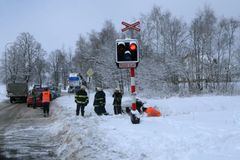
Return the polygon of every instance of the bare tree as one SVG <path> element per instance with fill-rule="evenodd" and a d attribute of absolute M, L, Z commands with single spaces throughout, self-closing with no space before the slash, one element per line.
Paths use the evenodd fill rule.
<path fill-rule="evenodd" d="M 47 64 L 46 60 L 42 57 L 38 57 L 36 60 L 35 65 L 35 69 L 34 67 L 36 74 L 35 73 L 36 77 L 36 82 L 41 85 L 42 85 L 44 81 L 43 79 L 45 78 L 45 74 L 47 71 Z"/>
<path fill-rule="evenodd" d="M 235 33 L 240 24 L 239 21 L 235 20 L 232 18 L 230 19 L 224 19 L 222 22 L 224 27 L 227 40 L 227 48 L 228 52 L 227 61 L 227 66 L 225 67 L 226 71 L 226 87 L 227 89 L 228 82 L 232 81 L 231 80 L 231 70 L 233 54 L 233 49 L 235 42 L 235 35 L 236 37 Z"/>
<path fill-rule="evenodd" d="M 192 54 L 193 58 L 190 60 L 194 60 L 193 64 L 195 64 L 195 70 L 193 71 L 194 77 L 196 81 L 197 87 L 198 90 L 202 90 L 204 86 L 203 87 L 204 82 L 208 83 L 212 78 L 213 66 L 213 55 L 214 57 L 213 49 L 213 45 L 215 33 L 216 18 L 213 11 L 209 7 L 205 7 L 204 10 L 199 13 L 197 17 L 193 20 L 190 31 L 192 40 L 191 43 L 193 47 L 192 50 Z"/>
<path fill-rule="evenodd" d="M 116 71 L 116 68 L 114 60 L 115 46 L 115 41 L 117 38 L 117 33 L 111 21 L 106 21 L 102 30 L 99 32 L 92 31 L 89 35 L 88 41 L 82 36 L 80 36 L 78 41 L 77 41 L 75 54 L 74 59 L 73 57 L 75 66 L 77 66 L 81 73 L 85 76 L 88 69 L 91 68 L 94 70 L 93 80 L 96 85 L 101 85 L 105 87 L 109 87 L 110 84 L 112 87 L 113 77 L 109 76 L 113 74 L 112 73 Z"/>
<path fill-rule="evenodd" d="M 34 66 L 37 59 L 38 58 L 42 56 L 43 58 L 43 54 L 44 50 L 42 48 L 40 43 L 35 40 L 33 36 L 28 33 L 23 32 L 19 35 L 16 40 L 7 52 L 8 58 L 7 56 L 8 66 L 8 72 L 10 73 L 10 77 L 9 78 L 15 81 L 16 80 L 20 81 L 24 80 L 28 81 L 33 78 L 34 73 L 33 72 Z"/>

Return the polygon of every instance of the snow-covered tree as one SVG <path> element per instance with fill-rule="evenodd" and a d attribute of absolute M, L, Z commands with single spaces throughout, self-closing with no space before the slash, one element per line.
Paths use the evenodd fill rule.
<path fill-rule="evenodd" d="M 29 33 L 24 32 L 19 35 L 14 43 L 6 50 L 7 54 L 7 66 L 8 70 L 7 71 L 9 75 L 8 79 L 15 81 L 27 81 L 27 82 L 33 79 L 35 74 L 34 71 L 35 66 L 38 59 L 43 57 L 45 51 L 42 48 L 40 43 L 36 41 L 34 37 Z"/>

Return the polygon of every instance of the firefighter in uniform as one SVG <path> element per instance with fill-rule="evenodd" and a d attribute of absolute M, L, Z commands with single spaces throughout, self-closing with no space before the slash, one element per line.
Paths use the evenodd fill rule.
<path fill-rule="evenodd" d="M 105 107 L 106 99 L 105 94 L 102 88 L 101 87 L 97 87 L 96 89 L 96 93 L 94 99 L 94 104 L 93 102 L 94 107 L 94 111 L 95 111 L 97 115 L 104 115 L 102 114 L 107 115 L 109 114 L 107 113 Z"/>
<path fill-rule="evenodd" d="M 121 104 L 122 98 L 122 93 L 121 93 L 119 88 L 116 88 L 112 96 L 114 99 L 113 103 L 114 109 L 114 114 L 121 114 L 122 112 Z"/>
<path fill-rule="evenodd" d="M 44 90 L 41 94 L 41 100 L 43 109 L 44 117 L 49 116 L 49 110 L 51 98 L 51 94 L 49 89 L 48 88 L 44 88 Z"/>
<path fill-rule="evenodd" d="M 78 117 L 79 113 L 79 112 L 81 108 L 81 116 L 84 116 L 84 113 L 85 105 L 86 107 L 89 101 L 89 99 L 86 91 L 85 90 L 86 88 L 83 84 L 80 89 L 80 90 L 77 91 L 75 97 L 75 101 L 77 104 L 76 114 Z"/>

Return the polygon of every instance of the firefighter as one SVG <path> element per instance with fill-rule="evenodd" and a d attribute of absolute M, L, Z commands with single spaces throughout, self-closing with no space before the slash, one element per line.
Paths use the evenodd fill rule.
<path fill-rule="evenodd" d="M 116 88 L 112 96 L 114 98 L 113 102 L 114 110 L 114 114 L 117 114 L 115 115 L 120 114 L 122 113 L 121 103 L 122 99 L 122 93 L 121 93 L 119 88 Z"/>
<path fill-rule="evenodd" d="M 80 90 L 77 91 L 75 97 L 75 101 L 77 104 L 76 115 L 79 116 L 79 112 L 81 108 L 81 116 L 85 117 L 84 116 L 84 113 L 85 105 L 86 107 L 89 101 L 89 99 L 86 91 L 85 90 L 86 88 L 83 84 L 80 89 Z"/>
<path fill-rule="evenodd" d="M 41 94 L 42 95 L 40 95 L 43 108 L 44 117 L 50 116 L 49 115 L 49 111 L 51 98 L 51 94 L 49 89 L 48 88 L 44 88 L 44 89 Z"/>
<path fill-rule="evenodd" d="M 93 106 L 94 106 L 94 111 L 95 111 L 97 115 L 104 115 L 102 114 L 107 115 L 109 114 L 107 113 L 105 107 L 106 99 L 105 94 L 102 88 L 100 87 L 96 87 L 96 94 L 95 94 Z"/>

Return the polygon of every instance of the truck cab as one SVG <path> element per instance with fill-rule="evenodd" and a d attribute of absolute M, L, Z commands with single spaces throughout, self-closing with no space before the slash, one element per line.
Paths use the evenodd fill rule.
<path fill-rule="evenodd" d="M 70 73 L 68 79 L 68 85 L 69 85 L 68 89 L 68 93 L 75 93 L 76 89 L 79 88 L 80 88 L 82 80 L 80 75 L 77 73 Z"/>

